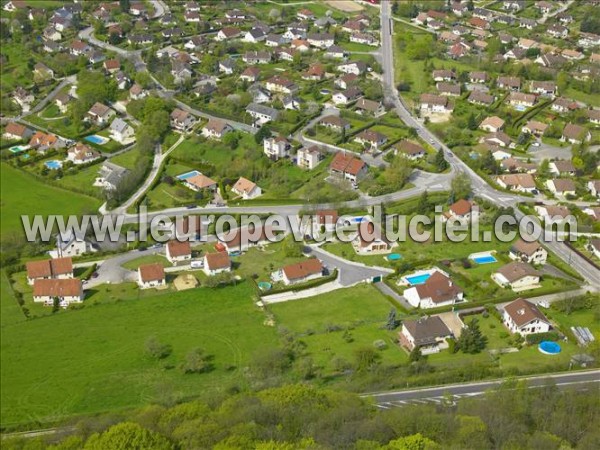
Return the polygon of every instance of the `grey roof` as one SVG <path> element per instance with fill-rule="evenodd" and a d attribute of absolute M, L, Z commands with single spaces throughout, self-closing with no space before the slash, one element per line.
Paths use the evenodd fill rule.
<path fill-rule="evenodd" d="M 279 111 L 275 109 L 267 106 L 255 103 L 251 103 L 247 106 L 246 111 L 249 112 L 255 112 L 261 114 L 270 116 L 273 120 L 277 117 Z"/>
<path fill-rule="evenodd" d="M 413 338 L 415 343 L 417 346 L 431 344 L 435 343 L 437 338 L 441 338 L 452 335 L 452 333 L 443 321 L 437 316 L 433 316 L 415 320 L 406 320 L 402 323 Z"/>
<path fill-rule="evenodd" d="M 111 123 L 110 128 L 112 130 L 121 133 L 130 126 L 127 123 L 120 118 L 117 118 Z"/>

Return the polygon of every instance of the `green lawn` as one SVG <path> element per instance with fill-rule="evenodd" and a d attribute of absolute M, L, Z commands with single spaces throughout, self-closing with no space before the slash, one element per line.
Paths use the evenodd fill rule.
<path fill-rule="evenodd" d="M 0 272 L 0 326 L 3 327 L 19 323 L 24 321 L 25 317 L 12 293 L 12 289 L 5 271 L 4 270 Z"/>
<path fill-rule="evenodd" d="M 3 236 L 12 232 L 20 232 L 22 228 L 21 215 L 40 214 L 44 216 L 51 214 L 65 215 L 95 212 L 102 202 L 98 199 L 48 185 L 25 173 L 6 164 L 2 163 L 0 167 L 1 173 L 1 193 L 2 199 L 0 208 L 1 216 L 0 222 Z"/>
<path fill-rule="evenodd" d="M 167 260 L 165 256 L 161 255 L 149 255 L 145 256 L 131 260 L 123 264 L 122 267 L 131 270 L 137 270 L 139 266 L 147 264 L 159 263 L 165 267 L 169 267 L 173 265 Z"/>
<path fill-rule="evenodd" d="M 1 338 L 1 421 L 3 426 L 35 421 L 44 422 L 57 420 L 75 414 L 87 414 L 110 410 L 116 411 L 145 404 L 207 394 L 235 382 L 243 384 L 243 371 L 253 351 L 277 345 L 275 329 L 263 325 L 264 315 L 257 310 L 251 299 L 254 291 L 248 283 L 234 287 L 212 290 L 200 289 L 136 299 L 119 296 L 117 302 L 88 306 L 80 310 L 62 312 L 26 322 L 2 325 Z M 188 351 L 199 346 L 213 357 L 214 370 L 205 374 L 185 375 L 177 367 Z M 144 342 L 152 335 L 173 346 L 173 354 L 163 361 L 150 360 L 144 353 Z"/>
<path fill-rule="evenodd" d="M 135 168 L 137 162 L 141 156 L 139 149 L 135 147 L 124 153 L 118 155 L 110 159 L 110 162 L 121 166 L 130 169 L 130 170 Z"/>

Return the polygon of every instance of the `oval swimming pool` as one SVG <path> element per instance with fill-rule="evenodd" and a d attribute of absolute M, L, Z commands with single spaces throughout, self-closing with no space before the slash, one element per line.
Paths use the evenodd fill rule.
<path fill-rule="evenodd" d="M 393 253 L 389 255 L 388 255 L 387 259 L 390 261 L 396 261 L 401 259 L 402 258 L 401 254 L 397 253 Z"/>
<path fill-rule="evenodd" d="M 551 341 L 542 341 L 538 346 L 539 351 L 544 354 L 553 355 L 557 354 L 561 352 L 561 348 L 559 344 L 555 342 Z"/>

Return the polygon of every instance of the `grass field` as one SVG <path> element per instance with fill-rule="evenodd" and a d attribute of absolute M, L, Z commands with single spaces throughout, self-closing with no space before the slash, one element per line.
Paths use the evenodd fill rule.
<path fill-rule="evenodd" d="M 67 215 L 96 211 L 102 202 L 98 199 L 86 196 L 47 185 L 28 175 L 6 164 L 2 163 L 0 167 L 1 173 L 1 195 L 2 199 L 0 210 L 1 216 L 0 223 L 3 235 L 14 232 L 19 232 L 22 228 L 20 216 L 27 214 L 40 214 L 46 216 L 50 214 Z"/>
<path fill-rule="evenodd" d="M 258 349 L 274 346 L 277 342 L 275 330 L 263 325 L 264 317 L 251 302 L 253 291 L 248 283 L 217 290 L 202 289 L 138 299 L 119 298 L 118 302 L 87 306 L 81 310 L 64 312 L 21 323 L 3 323 L 1 331 L 2 392 L 1 421 L 3 426 L 25 422 L 43 422 L 57 420 L 70 415 L 122 409 L 159 401 L 201 395 L 235 382 L 244 382 L 241 375 L 252 353 Z M 177 367 L 188 351 L 199 346 L 209 355 L 214 355 L 214 370 L 203 374 L 185 375 Z M 155 334 L 161 341 L 173 345 L 173 354 L 159 363 L 144 354 L 145 340 Z M 8 306 L 3 304 L 2 313 Z"/>
<path fill-rule="evenodd" d="M 159 255 L 149 255 L 145 256 L 131 260 L 123 264 L 122 267 L 131 270 L 137 270 L 141 265 L 157 263 L 161 264 L 164 267 L 171 267 L 172 265 L 166 258 L 165 256 Z"/>

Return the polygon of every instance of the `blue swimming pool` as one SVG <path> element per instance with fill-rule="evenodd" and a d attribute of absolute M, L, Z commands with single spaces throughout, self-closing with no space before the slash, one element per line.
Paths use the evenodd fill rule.
<path fill-rule="evenodd" d="M 538 348 L 540 352 L 544 354 L 553 355 L 557 354 L 561 352 L 561 348 L 559 344 L 555 342 L 551 341 L 543 341 L 539 344 Z"/>
<path fill-rule="evenodd" d="M 406 277 L 406 280 L 412 285 L 419 285 L 424 283 L 430 278 L 431 274 L 426 273 L 424 274 L 417 275 Z"/>
<path fill-rule="evenodd" d="M 488 264 L 497 262 L 497 260 L 494 256 L 490 255 L 486 255 L 488 256 L 483 256 L 473 257 L 472 260 L 478 264 Z"/>
<path fill-rule="evenodd" d="M 398 253 L 393 253 L 389 255 L 388 255 L 387 259 L 390 261 L 396 261 L 401 259 L 402 257 L 402 255 Z"/>
<path fill-rule="evenodd" d="M 200 172 L 196 170 L 194 170 L 177 176 L 176 178 L 179 180 L 185 180 L 200 174 Z"/>
<path fill-rule="evenodd" d="M 264 282 L 264 281 L 258 283 L 258 287 L 263 291 L 267 291 L 271 289 L 272 288 L 272 284 L 268 282 Z"/>
<path fill-rule="evenodd" d="M 60 169 L 62 166 L 62 162 L 57 160 L 50 160 L 45 162 L 45 166 L 50 169 L 55 170 Z"/>
<path fill-rule="evenodd" d="M 105 144 L 105 143 L 109 140 L 105 138 L 97 135 L 91 135 L 84 138 L 85 140 L 94 144 L 101 145 Z"/>
<path fill-rule="evenodd" d="M 13 153 L 18 153 L 26 150 L 30 147 L 21 145 L 17 145 L 9 148 L 9 151 Z"/>

